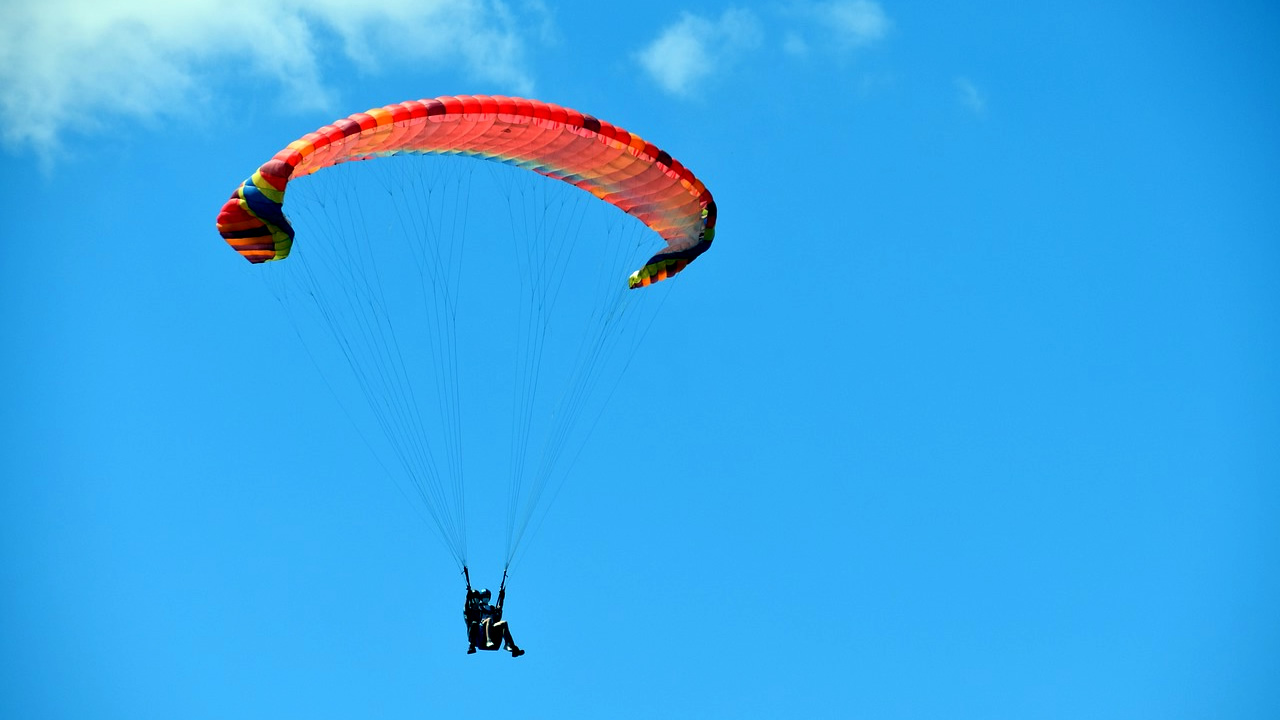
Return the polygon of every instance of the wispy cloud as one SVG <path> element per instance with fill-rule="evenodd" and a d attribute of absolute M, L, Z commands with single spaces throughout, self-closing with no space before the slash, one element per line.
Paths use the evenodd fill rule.
<path fill-rule="evenodd" d="M 782 44 L 783 49 L 787 54 L 798 57 L 802 57 L 808 54 L 809 50 L 808 44 L 802 36 L 794 31 L 790 31 L 785 34 Z"/>
<path fill-rule="evenodd" d="M 755 48 L 760 44 L 762 35 L 758 18 L 750 10 L 726 10 L 717 20 L 688 13 L 683 14 L 679 21 L 663 30 L 656 39 L 638 54 L 639 63 L 661 87 L 674 94 L 690 94 L 699 83 L 731 63 L 743 52 Z"/>
<path fill-rule="evenodd" d="M 748 52 L 762 47 L 766 34 L 777 35 L 776 45 L 785 55 L 803 59 L 812 55 L 841 56 L 851 49 L 868 47 L 884 39 L 892 28 L 892 22 L 875 0 L 826 0 L 821 2 L 798 2 L 768 11 L 764 19 L 750 10 L 734 9 L 726 11 L 716 20 L 692 13 L 682 13 L 679 20 L 663 29 L 637 56 L 642 68 L 668 93 L 687 96 L 699 85 L 712 81 L 716 74 L 727 69 Z"/>
<path fill-rule="evenodd" d="M 324 74 L 335 66 L 334 56 L 367 72 L 386 64 L 414 61 L 461 67 L 475 77 L 508 86 L 515 92 L 529 92 L 533 81 L 525 68 L 524 22 L 497 0 L 382 0 L 374 5 L 343 0 L 139 0 L 41 0 L 0 3 L 0 110 L 3 114 L 2 140 L 11 148 L 32 148 L 45 157 L 55 152 L 67 129 L 90 129 L 102 115 L 145 117 L 168 114 L 201 98 L 209 84 L 271 85 L 284 102 L 310 108 L 327 106 L 333 98 Z"/>
<path fill-rule="evenodd" d="M 970 79 L 962 76 L 955 79 L 954 84 L 961 103 L 967 108 L 974 113 L 980 115 L 984 113 L 986 108 L 986 100 L 985 96 Z"/>
<path fill-rule="evenodd" d="M 828 31 L 834 33 L 839 41 L 847 46 L 858 47 L 869 45 L 883 39 L 888 33 L 891 27 L 891 22 L 880 5 L 872 0 L 834 0 L 813 6 L 811 11 Z"/>

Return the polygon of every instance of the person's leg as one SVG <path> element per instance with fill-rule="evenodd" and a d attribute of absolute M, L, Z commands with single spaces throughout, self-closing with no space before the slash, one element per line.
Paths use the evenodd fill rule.
<path fill-rule="evenodd" d="M 502 639 L 505 644 L 507 649 L 511 652 L 513 657 L 517 657 L 525 653 L 513 641 L 509 627 L 505 621 L 501 621 L 494 626 L 496 631 L 500 625 Z"/>
<path fill-rule="evenodd" d="M 501 640 L 509 649 L 513 644 L 509 627 L 505 621 L 499 621 L 493 625 L 494 635 L 498 636 Z"/>

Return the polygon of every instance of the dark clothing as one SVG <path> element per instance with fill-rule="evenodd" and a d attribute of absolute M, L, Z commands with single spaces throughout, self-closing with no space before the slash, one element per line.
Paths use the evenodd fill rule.
<path fill-rule="evenodd" d="M 469 590 L 464 607 L 464 617 L 467 627 L 468 639 L 471 646 L 469 653 L 478 648 L 489 650 L 496 649 L 503 643 L 516 656 L 524 653 L 514 643 L 506 623 L 502 621 L 502 608 L 505 591 L 499 592 L 499 601 L 495 606 L 486 602 L 488 594 Z"/>
<path fill-rule="evenodd" d="M 496 621 L 501 620 L 502 612 L 501 604 L 495 606 L 487 603 L 477 594 L 473 593 L 468 596 L 464 609 L 464 619 L 468 625 L 488 619 Z"/>
<path fill-rule="evenodd" d="M 484 618 L 485 611 L 488 607 L 477 593 L 469 591 L 467 597 L 464 607 L 464 620 L 468 626 L 479 622 Z"/>

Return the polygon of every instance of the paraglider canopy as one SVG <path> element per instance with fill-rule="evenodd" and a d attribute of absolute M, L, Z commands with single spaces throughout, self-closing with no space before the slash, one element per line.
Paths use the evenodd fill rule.
<path fill-rule="evenodd" d="M 673 276 L 708 249 L 714 237 L 717 211 L 709 190 L 684 165 L 642 138 L 594 117 L 550 103 L 502 96 L 450 96 L 385 106 L 339 120 L 289 144 L 243 183 L 224 205 L 216 223 L 224 239 L 251 263 L 284 259 L 291 251 L 295 232 L 281 209 L 289 181 L 341 162 L 405 153 L 461 154 L 513 164 L 577 186 L 639 218 L 665 240 L 668 246 L 631 275 L 629 287 L 641 287 Z"/>

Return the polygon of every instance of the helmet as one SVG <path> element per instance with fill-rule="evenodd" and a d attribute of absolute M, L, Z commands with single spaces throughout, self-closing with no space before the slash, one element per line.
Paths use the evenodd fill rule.
<path fill-rule="evenodd" d="M 487 589 L 480 589 L 477 593 L 478 596 L 486 600 L 488 600 L 491 596 L 491 592 Z"/>

